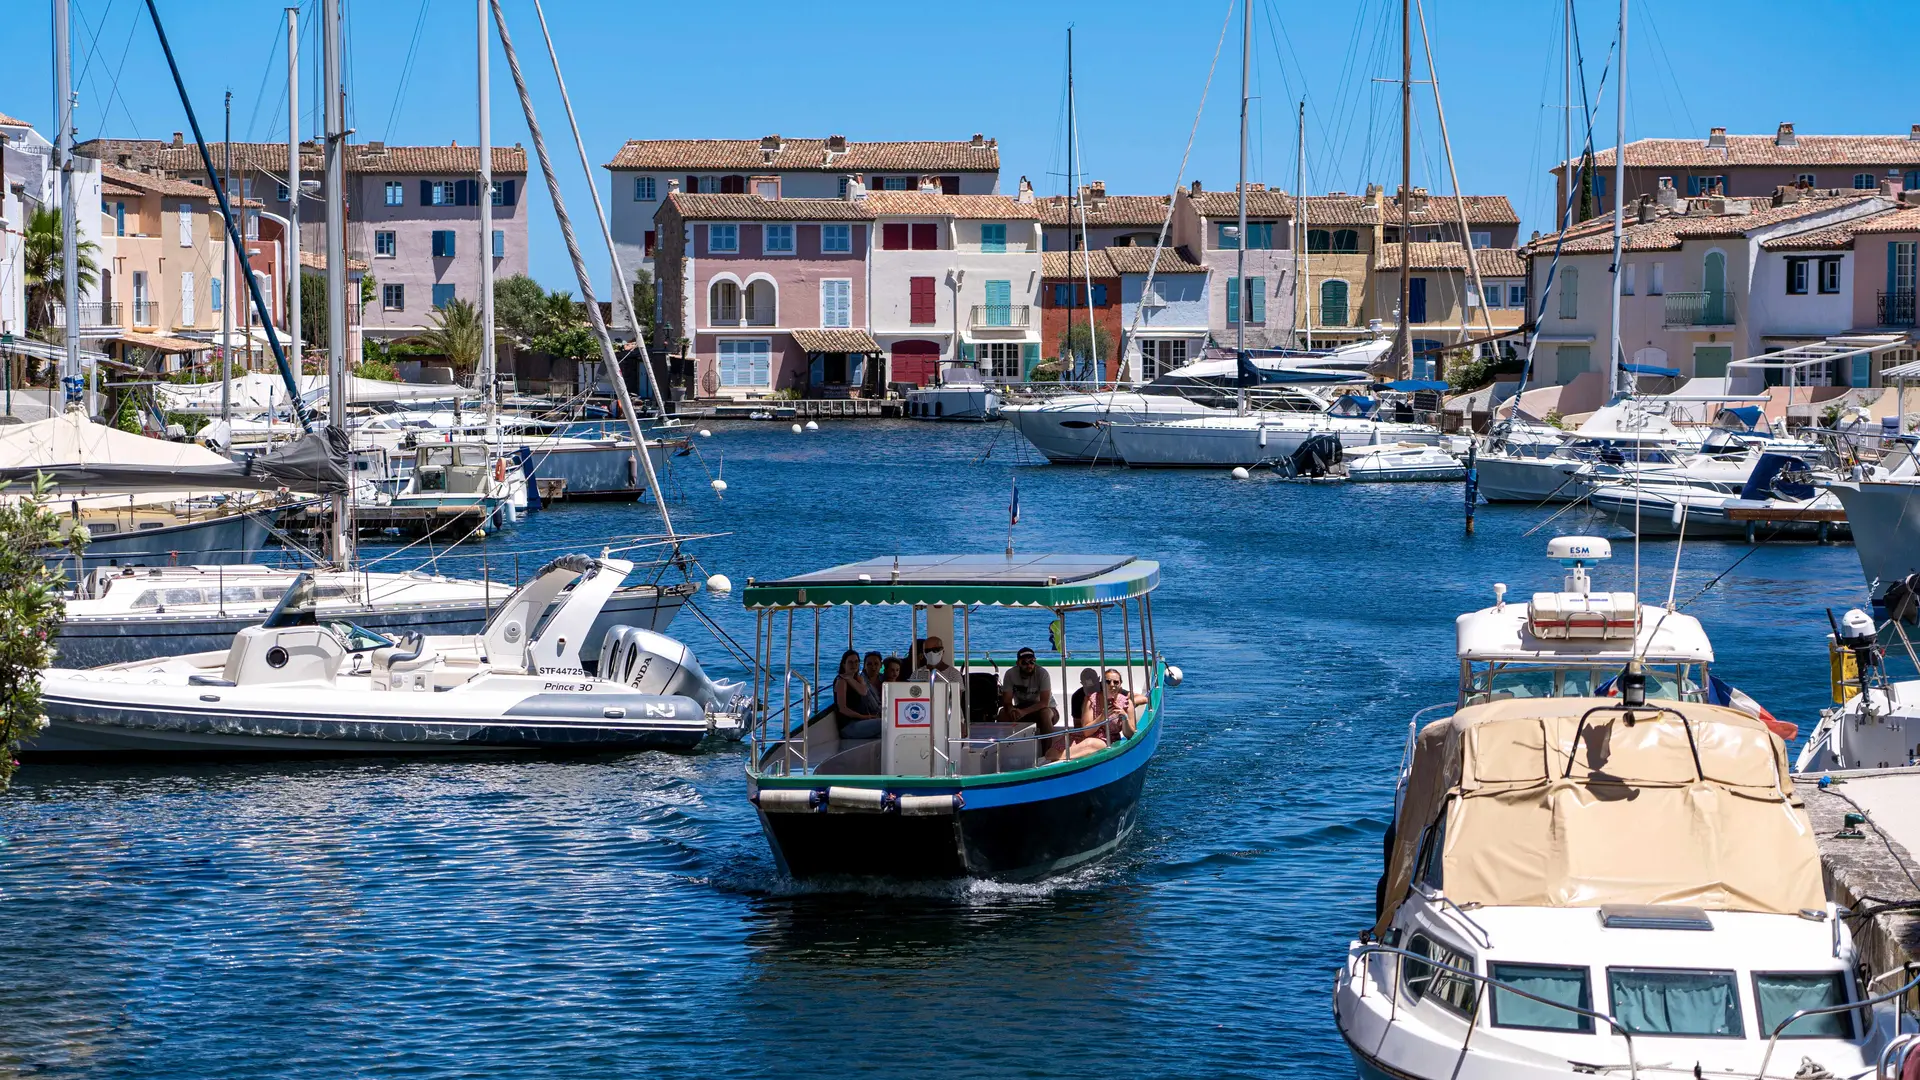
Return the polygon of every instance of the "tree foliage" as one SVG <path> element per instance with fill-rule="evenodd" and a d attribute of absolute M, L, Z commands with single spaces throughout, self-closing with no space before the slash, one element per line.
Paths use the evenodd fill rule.
<path fill-rule="evenodd" d="M 631 293 L 634 316 L 639 324 L 639 341 L 651 343 L 657 328 L 656 311 L 656 284 L 651 273 L 643 267 L 636 271 Z"/>
<path fill-rule="evenodd" d="M 46 724 L 41 701 L 39 674 L 53 663 L 53 640 L 64 620 L 63 572 L 50 568 L 42 553 L 48 549 L 65 547 L 76 554 L 84 548 L 87 533 L 80 527 L 63 536 L 62 518 L 48 506 L 51 479 L 43 474 L 36 479 L 28 497 L 0 503 L 0 742 L 0 790 L 9 785 L 17 763 L 13 755 L 19 744 L 37 734 Z"/>
<path fill-rule="evenodd" d="M 1062 377 L 1070 379 L 1081 378 L 1099 380 L 1104 378 L 1104 371 L 1093 371 L 1093 362 L 1096 351 L 1102 368 L 1109 367 L 1117 349 L 1111 333 L 1104 327 L 1086 322 L 1076 322 L 1061 334 L 1057 349 L 1063 368 Z"/>
<path fill-rule="evenodd" d="M 483 354 L 485 338 L 479 312 L 474 303 L 456 297 L 430 312 L 432 328 L 421 336 L 421 341 L 446 358 L 456 372 L 470 372 L 476 368 Z"/>
<path fill-rule="evenodd" d="M 24 280 L 30 294 L 29 315 L 30 329 L 53 325 L 55 309 L 65 303 L 67 295 L 65 282 L 63 222 L 61 210 L 43 207 L 34 211 L 28 220 L 23 242 L 24 262 L 23 270 Z M 97 281 L 98 244 L 82 239 L 75 248 L 80 292 L 83 295 L 94 288 Z"/>

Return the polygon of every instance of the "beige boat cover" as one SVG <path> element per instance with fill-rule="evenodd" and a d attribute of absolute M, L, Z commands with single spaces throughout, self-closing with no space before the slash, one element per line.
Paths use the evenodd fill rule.
<path fill-rule="evenodd" d="M 1412 883 L 1422 836 L 1444 814 L 1443 891 L 1457 905 L 1583 907 L 1614 903 L 1687 905 L 1712 910 L 1788 913 L 1824 906 L 1822 875 L 1809 819 L 1793 793 L 1784 744 L 1759 719 L 1735 710 L 1706 704 L 1661 702 L 1681 713 L 1639 711 L 1629 726 L 1616 698 L 1505 699 L 1469 707 L 1420 731 L 1388 863 L 1387 904 L 1374 929 L 1382 935 Z M 1591 716 L 1574 747 L 1581 715 L 1601 705 L 1612 706 Z"/>

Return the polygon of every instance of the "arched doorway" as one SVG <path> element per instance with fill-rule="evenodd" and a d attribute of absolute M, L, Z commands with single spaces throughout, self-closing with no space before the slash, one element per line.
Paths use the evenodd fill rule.
<path fill-rule="evenodd" d="M 938 363 L 941 352 L 939 344 L 923 340 L 906 340 L 894 343 L 891 348 L 891 360 L 890 381 L 923 386 L 937 382 Z"/>

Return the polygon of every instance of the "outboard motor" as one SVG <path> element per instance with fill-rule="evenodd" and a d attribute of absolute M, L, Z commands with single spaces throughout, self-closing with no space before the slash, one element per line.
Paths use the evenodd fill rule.
<path fill-rule="evenodd" d="M 704 672 L 690 648 L 676 640 L 645 628 L 621 624 L 610 627 L 603 638 L 597 670 L 601 678 L 628 685 L 643 693 L 694 698 L 708 713 L 732 711 L 736 700 L 747 695 L 747 686 L 738 682 L 713 680 Z"/>
<path fill-rule="evenodd" d="M 1276 471 L 1287 477 L 1317 478 L 1327 476 L 1331 470 L 1343 461 L 1343 446 L 1339 437 L 1330 433 L 1321 433 L 1310 436 L 1300 444 L 1289 458 L 1282 461 L 1276 466 Z"/>

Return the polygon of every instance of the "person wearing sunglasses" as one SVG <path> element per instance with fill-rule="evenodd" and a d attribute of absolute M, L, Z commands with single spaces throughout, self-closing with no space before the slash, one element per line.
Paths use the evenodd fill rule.
<path fill-rule="evenodd" d="M 1084 713 L 1080 720 L 1083 730 L 1068 752 L 1068 758 L 1076 758 L 1097 752 L 1134 734 L 1139 714 L 1146 705 L 1146 696 L 1129 693 L 1120 671 L 1107 668 L 1097 690 L 1087 696 Z"/>

